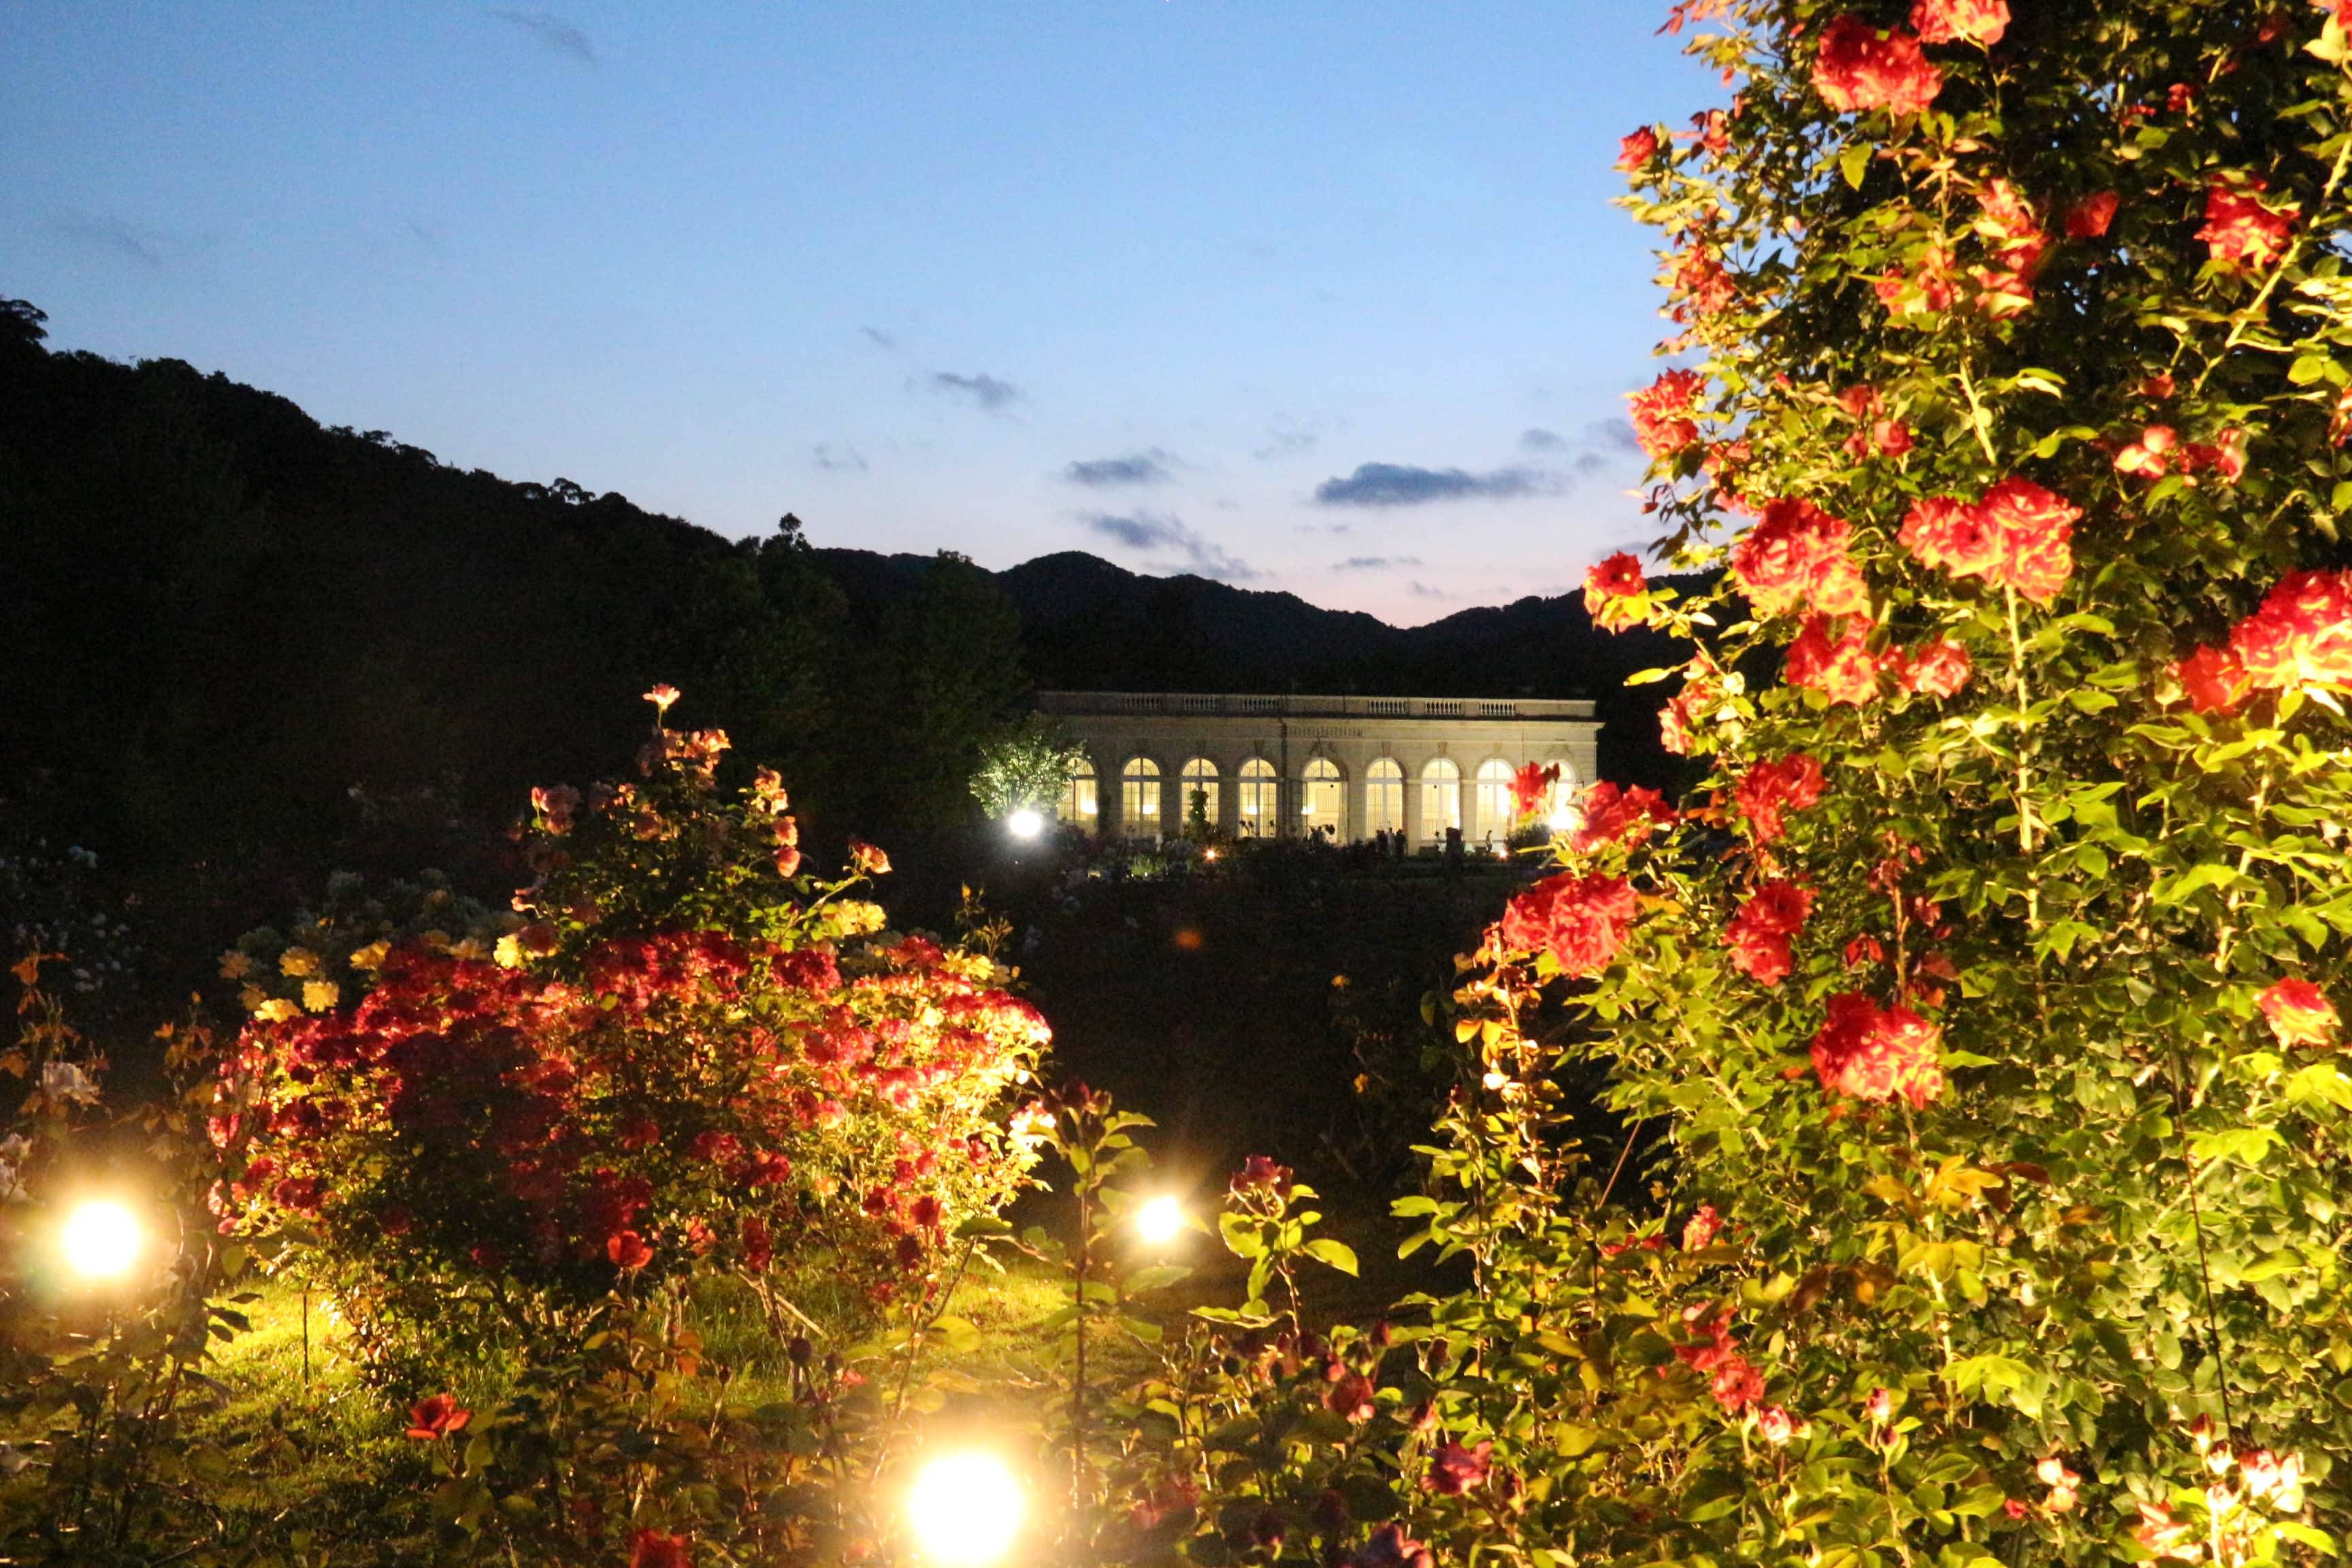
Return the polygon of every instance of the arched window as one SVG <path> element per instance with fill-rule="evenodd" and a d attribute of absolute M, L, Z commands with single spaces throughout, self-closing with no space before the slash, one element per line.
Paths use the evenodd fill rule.
<path fill-rule="evenodd" d="M 1219 801 L 1219 772 L 1214 763 L 1206 758 L 1195 757 L 1184 763 L 1181 770 L 1180 812 L 1177 826 L 1179 831 L 1192 832 L 1197 808 L 1204 826 L 1213 831 L 1220 824 Z"/>
<path fill-rule="evenodd" d="M 1339 767 L 1328 758 L 1314 758 L 1307 763 L 1303 773 L 1302 816 L 1307 837 L 1322 837 L 1335 843 L 1344 841 L 1347 835 L 1345 783 Z"/>
<path fill-rule="evenodd" d="M 1497 757 L 1481 764 L 1476 773 L 1473 819 L 1468 836 L 1481 844 L 1502 844 L 1508 839 L 1513 823 L 1515 808 L 1511 785 L 1516 770 L 1510 763 Z"/>
<path fill-rule="evenodd" d="M 1369 763 L 1366 775 L 1365 831 L 1367 835 L 1383 832 L 1402 832 L 1404 822 L 1404 774 L 1402 765 L 1392 757 L 1381 757 Z"/>
<path fill-rule="evenodd" d="M 1161 834 L 1160 767 L 1149 757 L 1138 756 L 1128 762 L 1123 768 L 1120 824 L 1123 833 L 1129 837 L 1156 837 Z"/>
<path fill-rule="evenodd" d="M 1462 825 L 1461 779 L 1459 766 L 1447 757 L 1434 758 L 1423 770 L 1422 833 L 1430 841 L 1444 841 L 1448 828 L 1459 828 Z"/>
<path fill-rule="evenodd" d="M 1075 824 L 1089 834 L 1097 830 L 1098 824 L 1098 780 L 1092 763 L 1082 756 L 1073 758 L 1069 765 L 1068 777 L 1058 804 L 1057 815 L 1063 822 Z"/>
<path fill-rule="evenodd" d="M 1262 758 L 1252 758 L 1244 763 L 1239 771 L 1237 830 L 1238 836 L 1273 837 L 1278 833 L 1278 778 L 1272 763 Z"/>

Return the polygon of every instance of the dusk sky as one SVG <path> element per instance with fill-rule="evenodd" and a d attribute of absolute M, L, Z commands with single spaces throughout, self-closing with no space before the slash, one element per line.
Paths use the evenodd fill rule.
<path fill-rule="evenodd" d="M 1649 378 L 1659 322 L 1646 234 L 1611 202 L 1616 138 L 1643 121 L 1684 121 L 1719 90 L 1657 27 L 1651 0 L 1311 5 L 1307 0 L 614 5 L 0 4 L 0 290 L 47 310 L 53 348 L 183 360 L 290 396 L 324 423 L 384 429 L 455 464 L 540 481 L 561 476 L 735 536 L 766 531 L 788 510 L 820 544 L 967 552 L 992 568 L 1071 548 L 1156 574 L 1189 570 L 1408 623 L 1571 585 L 1601 552 L 1647 540 L 1621 394 Z"/>

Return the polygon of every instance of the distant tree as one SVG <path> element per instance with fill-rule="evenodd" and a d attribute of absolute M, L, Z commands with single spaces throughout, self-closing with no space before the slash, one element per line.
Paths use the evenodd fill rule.
<path fill-rule="evenodd" d="M 982 746 L 981 765 L 972 776 L 971 794 L 991 818 L 1002 818 L 1024 808 L 1046 814 L 1054 812 L 1075 763 L 1083 758 L 1083 750 L 1069 742 L 1049 721 L 1034 716 L 1027 725 Z"/>
<path fill-rule="evenodd" d="M 15 299 L 0 299 L 0 348 L 37 348 L 47 337 L 45 327 L 46 314 L 27 301 Z"/>

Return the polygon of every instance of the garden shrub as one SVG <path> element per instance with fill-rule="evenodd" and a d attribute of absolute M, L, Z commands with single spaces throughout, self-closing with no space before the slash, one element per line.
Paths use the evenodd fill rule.
<path fill-rule="evenodd" d="M 335 1294 L 374 1350 L 419 1345 L 459 1324 L 562 1346 L 607 1296 L 641 1303 L 722 1275 L 747 1282 L 780 1335 L 797 1334 L 817 1316 L 853 1332 L 892 1300 L 933 1296 L 953 1268 L 957 1227 L 1008 1201 L 1034 1154 L 1006 1126 L 1007 1098 L 1030 1078 L 1048 1031 L 987 955 L 886 931 L 879 908 L 851 895 L 888 861 L 861 843 L 849 873 L 830 882 L 804 875 L 783 787 L 767 769 L 731 796 L 716 784 L 724 734 L 670 730 L 659 719 L 675 693 L 656 689 L 656 721 L 630 780 L 589 789 L 541 788 L 518 837 L 537 876 L 500 922 L 466 934 L 373 935 L 364 922 L 311 920 L 266 972 L 237 953 L 254 1016 L 223 1068 L 214 1138 L 240 1154 L 239 1173 L 215 1194 L 225 1228 L 304 1238 L 301 1267 Z"/>
<path fill-rule="evenodd" d="M 1595 569 L 1587 595 L 1601 624 L 1662 627 L 1696 644 L 1661 721 L 1667 746 L 1713 769 L 1681 805 L 1599 785 L 1548 879 L 1511 901 L 1447 1005 L 1464 1056 L 1411 1243 L 1465 1261 L 1472 1288 L 1403 1303 L 1393 1327 L 1214 1343 L 1176 1363 L 1136 1428 L 1160 1457 L 1135 1472 L 1133 1557 L 1229 1562 L 1790 1563 L 1848 1564 L 2312 1559 L 2352 1524 L 2339 1458 L 2352 1447 L 2352 1305 L 2342 1264 L 2352 1088 L 2339 1058 L 2352 913 L 2352 581 L 2337 521 L 2352 492 L 2352 300 L 2340 238 L 2352 220 L 2352 7 L 2114 0 L 1683 0 L 1667 18 L 1731 89 L 1728 105 L 1624 140 L 1634 211 L 1662 232 L 1675 365 L 1633 401 L 1675 567 L 1722 573 L 1719 589 L 1681 601 L 1627 555 Z M 1570 1139 L 1563 1083 L 1597 1064 L 1623 1137 L 1591 1150 Z"/>

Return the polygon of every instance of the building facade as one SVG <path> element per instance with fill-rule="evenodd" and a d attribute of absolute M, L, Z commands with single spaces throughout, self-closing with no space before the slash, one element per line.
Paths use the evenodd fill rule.
<path fill-rule="evenodd" d="M 1471 846 L 1499 845 L 1508 838 L 1514 816 L 1510 779 L 1525 763 L 1558 764 L 1561 774 L 1547 813 L 1557 816 L 1596 775 L 1597 722 L 1585 700 L 1048 691 L 1037 693 L 1035 703 L 1086 755 L 1063 794 L 1059 816 L 1091 833 L 1149 840 L 1180 836 L 1196 816 L 1218 832 L 1239 837 L 1323 837 L 1342 843 L 1391 832 L 1413 846 L 1442 844 L 1454 826 Z"/>

